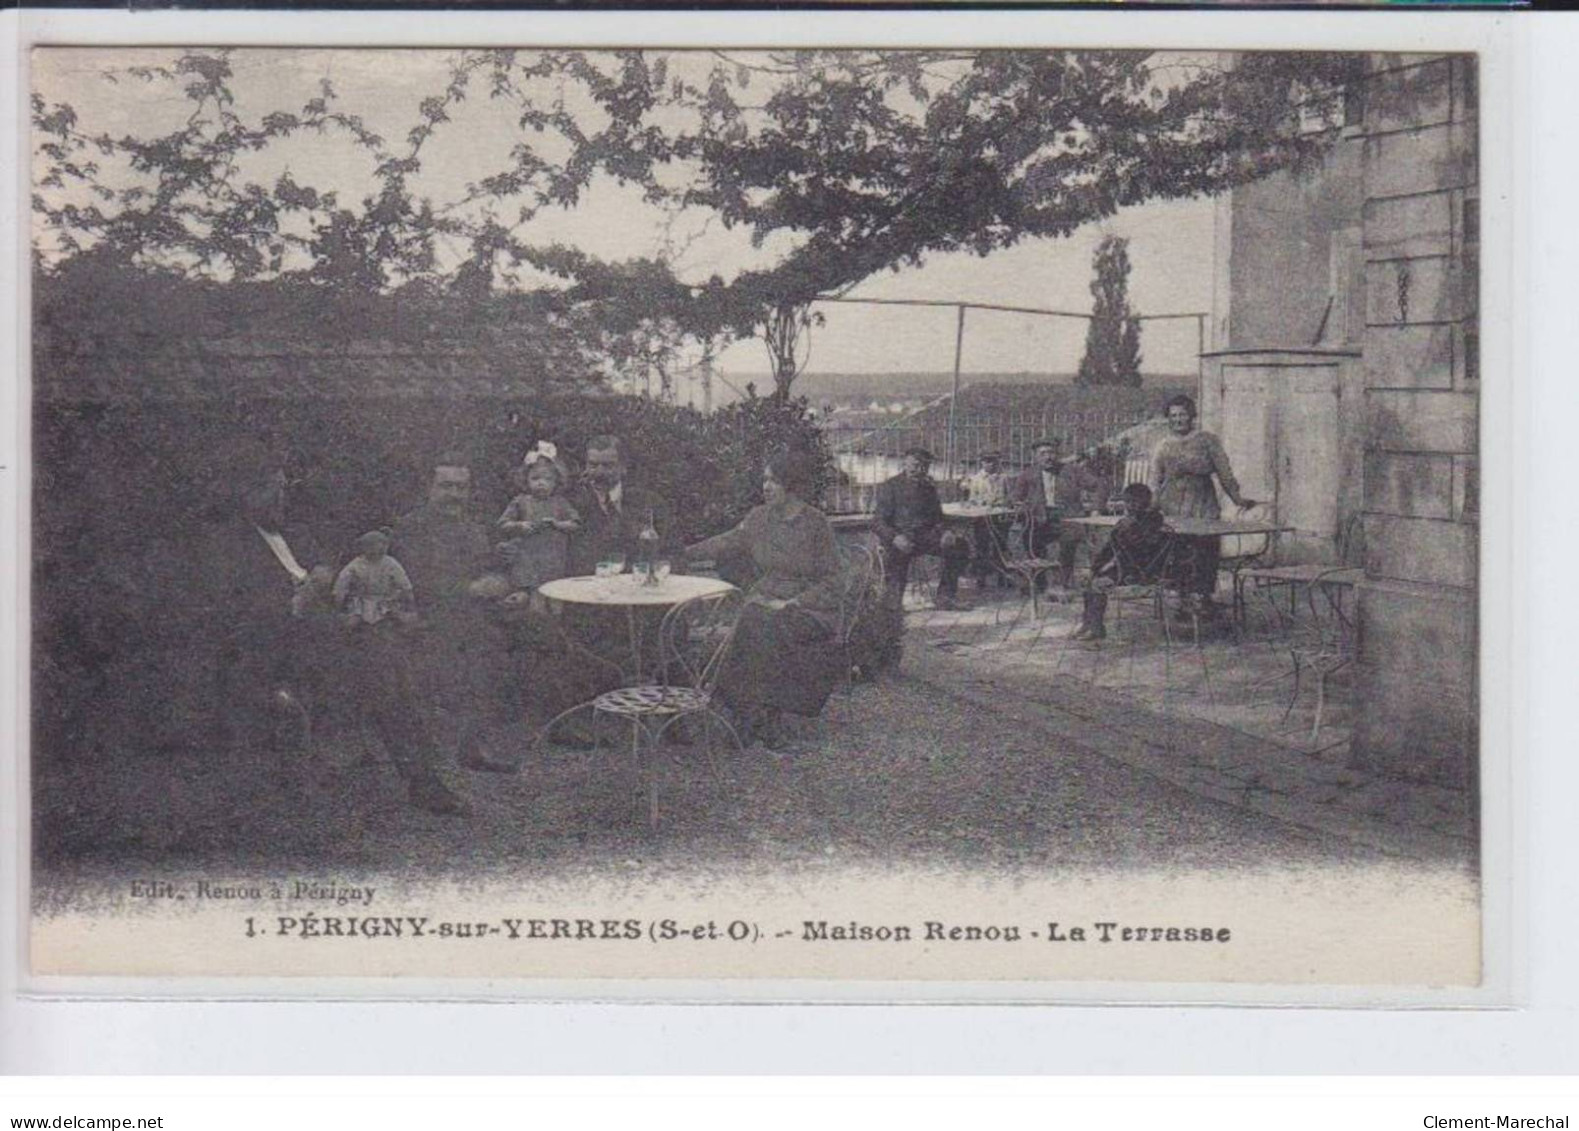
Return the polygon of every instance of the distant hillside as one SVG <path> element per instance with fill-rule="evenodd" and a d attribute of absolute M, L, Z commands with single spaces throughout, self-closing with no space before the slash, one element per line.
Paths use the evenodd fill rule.
<path fill-rule="evenodd" d="M 1132 388 L 1081 388 L 1066 384 L 987 383 L 964 387 L 952 413 L 947 396 L 923 399 L 915 409 L 904 411 L 836 407 L 822 417 L 822 428 L 831 448 L 845 461 L 874 458 L 892 460 L 910 446 L 925 446 L 941 456 L 950 449 L 948 436 L 953 431 L 956 460 L 969 462 L 985 451 L 998 451 L 1011 468 L 1028 464 L 1032 445 L 1043 439 L 1056 440 L 1066 452 L 1079 452 L 1115 443 L 1121 436 L 1132 440 L 1150 435 L 1150 423 L 1160 421 L 1164 401 L 1178 392 L 1195 394 L 1196 382 L 1192 376 L 1174 384 Z"/>
<path fill-rule="evenodd" d="M 865 373 L 830 373 L 808 372 L 797 379 L 793 390 L 816 404 L 821 400 L 928 398 L 946 394 L 952 390 L 953 374 L 946 371 L 927 372 Z M 1000 386 L 1068 387 L 1074 383 L 1074 373 L 1038 373 L 1025 371 L 1016 373 L 966 373 L 961 375 L 961 387 Z M 1143 389 L 1194 386 L 1196 379 L 1194 374 L 1146 374 Z"/>
<path fill-rule="evenodd" d="M 1080 387 L 1069 384 L 1045 385 L 987 382 L 962 387 L 958 409 L 959 413 L 1009 413 L 1019 415 L 1033 415 L 1057 413 L 1106 412 L 1160 414 L 1167 399 L 1179 393 L 1196 394 L 1197 380 L 1192 375 L 1149 381 L 1140 388 L 1118 387 Z M 929 411 L 947 413 L 947 401 Z"/>

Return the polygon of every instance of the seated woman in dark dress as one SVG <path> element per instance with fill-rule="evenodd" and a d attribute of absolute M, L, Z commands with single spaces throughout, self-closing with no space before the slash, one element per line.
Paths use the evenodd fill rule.
<path fill-rule="evenodd" d="M 686 548 L 688 559 L 749 558 L 756 572 L 719 678 L 718 692 L 754 735 L 769 741 L 780 713 L 809 717 L 818 715 L 841 677 L 839 651 L 833 646 L 839 626 L 843 568 L 831 525 L 822 513 L 802 500 L 812 490 L 815 464 L 798 454 L 785 453 L 768 459 L 762 484 L 765 503 L 751 510 L 736 528 Z"/>

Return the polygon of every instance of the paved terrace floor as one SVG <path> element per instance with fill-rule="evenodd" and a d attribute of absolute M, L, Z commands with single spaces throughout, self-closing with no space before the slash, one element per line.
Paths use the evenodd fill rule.
<path fill-rule="evenodd" d="M 991 702 L 1039 706 L 1050 724 L 1066 725 L 1116 759 L 1201 795 L 1368 845 L 1435 856 L 1472 854 L 1477 824 L 1473 800 L 1467 791 L 1376 776 L 1349 766 L 1354 697 L 1365 692 L 1352 665 L 1329 676 L 1319 733 L 1316 729 L 1317 681 L 1307 669 L 1296 687 L 1287 633 L 1265 601 L 1251 598 L 1243 631 L 1207 630 L 1196 648 L 1189 627 L 1174 627 L 1171 641 L 1147 604 L 1114 604 L 1108 614 L 1109 638 L 1096 647 L 1069 639 L 1080 622 L 1081 594 L 1052 592 L 1037 612 L 1017 588 L 977 588 L 966 578 L 960 592 L 970 608 L 958 611 L 933 610 L 923 584 L 906 593 L 906 670 L 918 678 Z"/>

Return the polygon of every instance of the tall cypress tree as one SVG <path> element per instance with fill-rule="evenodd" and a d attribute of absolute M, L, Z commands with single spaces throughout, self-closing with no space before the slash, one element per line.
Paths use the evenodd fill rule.
<path fill-rule="evenodd" d="M 1094 277 L 1091 286 L 1094 302 L 1092 319 L 1088 324 L 1085 352 L 1077 371 L 1076 384 L 1083 386 L 1123 386 L 1138 387 L 1142 384 L 1139 322 L 1128 304 L 1127 283 L 1130 267 L 1126 239 L 1108 235 L 1099 245 L 1094 256 Z"/>

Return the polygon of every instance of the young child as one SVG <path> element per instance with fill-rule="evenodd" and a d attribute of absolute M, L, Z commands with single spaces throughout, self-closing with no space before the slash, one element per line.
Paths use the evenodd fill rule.
<path fill-rule="evenodd" d="M 404 569 L 396 559 L 388 555 L 390 536 L 380 529 L 363 534 L 356 542 L 357 556 L 341 570 L 333 585 L 334 602 L 349 624 L 375 625 L 392 615 L 399 621 L 408 622 L 416 618 L 412 585 Z"/>
<path fill-rule="evenodd" d="M 1085 589 L 1082 622 L 1072 635 L 1072 639 L 1094 643 L 1106 638 L 1105 617 L 1109 593 L 1115 586 L 1152 583 L 1167 579 L 1178 567 L 1175 557 L 1175 536 L 1167 528 L 1164 516 L 1153 505 L 1153 493 L 1145 484 L 1131 483 L 1122 492 L 1125 514 L 1113 528 L 1107 542 L 1093 559 L 1091 577 Z"/>
<path fill-rule="evenodd" d="M 526 490 L 512 500 L 498 521 L 498 530 L 511 538 L 499 546 L 510 561 L 509 580 L 517 593 L 530 593 L 545 582 L 564 576 L 567 570 L 569 536 L 581 528 L 580 516 L 562 492 L 568 481 L 568 472 L 557 456 L 557 449 L 552 443 L 540 441 L 525 456 L 522 467 Z"/>

